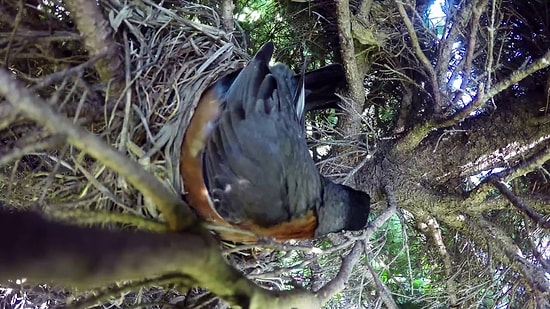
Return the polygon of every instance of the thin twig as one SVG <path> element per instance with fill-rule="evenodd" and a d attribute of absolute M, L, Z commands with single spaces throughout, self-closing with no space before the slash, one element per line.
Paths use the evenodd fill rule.
<path fill-rule="evenodd" d="M 341 266 L 337 276 L 336 276 L 328 283 L 315 294 L 325 301 L 329 299 L 337 293 L 344 289 L 344 285 L 349 279 L 352 273 L 353 268 L 359 259 L 361 255 L 360 254 L 362 250 L 360 242 L 356 242 L 352 249 L 345 258 L 343 258 Z"/>
<path fill-rule="evenodd" d="M 469 104 L 464 108 L 452 116 L 450 119 L 440 123 L 437 127 L 444 127 L 452 125 L 464 119 L 469 116 L 471 112 L 496 95 L 515 84 L 534 73 L 549 66 L 550 66 L 550 49 L 540 58 L 535 61 L 530 65 L 522 69 L 519 69 L 511 73 L 507 78 L 496 84 L 490 89 L 485 92 L 483 83 L 479 85 L 474 101 Z"/>
<path fill-rule="evenodd" d="M 399 307 L 395 301 L 394 300 L 392 296 L 391 290 L 387 287 L 387 285 L 383 283 L 378 274 L 374 269 L 371 264 L 367 259 L 365 263 L 369 272 L 374 280 L 375 284 L 377 288 L 377 291 L 382 299 L 387 308 L 392 309 L 398 309 Z"/>
<path fill-rule="evenodd" d="M 15 18 L 14 22 L 14 26 L 10 36 L 4 60 L 4 68 L 8 68 L 10 59 L 11 51 L 13 45 L 17 30 L 22 20 L 22 17 L 25 12 L 24 7 L 25 1 L 23 0 L 19 0 L 18 3 L 18 12 Z"/>
<path fill-rule="evenodd" d="M 23 156 L 27 155 L 32 152 L 36 152 L 36 151 L 45 149 L 50 148 L 57 145 L 64 140 L 61 135 L 53 135 L 41 141 L 31 143 L 27 144 L 20 148 L 13 149 L 7 153 L 0 156 L 0 167 L 18 159 L 22 158 Z"/>
<path fill-rule="evenodd" d="M 98 61 L 104 57 L 106 53 L 103 53 L 90 57 L 90 59 L 80 64 L 73 67 L 68 68 L 64 70 L 58 71 L 44 77 L 40 78 L 36 84 L 31 87 L 31 90 L 37 90 L 51 85 L 65 78 L 73 75 L 77 75 L 83 73 L 85 69 L 93 66 Z"/>

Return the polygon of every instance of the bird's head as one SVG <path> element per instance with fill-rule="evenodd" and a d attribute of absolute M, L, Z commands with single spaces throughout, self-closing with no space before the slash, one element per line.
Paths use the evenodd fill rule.
<path fill-rule="evenodd" d="M 366 227 L 370 210 L 370 197 L 367 193 L 353 189 L 344 185 L 336 184 L 325 178 L 324 180 L 323 202 L 317 210 L 318 221 L 318 225 L 315 232 L 315 237 L 322 236 L 332 232 L 338 232 L 342 230 L 348 230 L 353 231 L 360 230 Z"/>

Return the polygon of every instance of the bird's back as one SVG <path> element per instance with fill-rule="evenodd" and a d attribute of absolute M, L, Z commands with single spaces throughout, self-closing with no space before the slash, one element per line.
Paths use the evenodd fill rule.
<path fill-rule="evenodd" d="M 302 217 L 320 204 L 322 185 L 320 176 L 309 154 L 299 116 L 303 107 L 302 87 L 294 77 L 294 73 L 284 65 L 269 66 L 274 46 L 268 42 L 255 56 L 233 81 L 222 101 L 222 112 L 206 144 L 203 160 L 205 182 L 218 213 L 232 224 L 239 224 L 251 221 L 262 226 L 270 226 Z"/>

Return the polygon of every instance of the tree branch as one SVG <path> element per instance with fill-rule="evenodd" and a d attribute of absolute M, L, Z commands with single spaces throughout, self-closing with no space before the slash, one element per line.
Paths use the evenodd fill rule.
<path fill-rule="evenodd" d="M 500 193 L 504 195 L 511 203 L 523 213 L 537 224 L 546 229 L 550 229 L 550 220 L 547 220 L 519 198 L 501 181 L 495 176 L 490 176 L 489 182 L 498 189 Z"/>
<path fill-rule="evenodd" d="M 402 2 L 399 0 L 395 1 L 399 12 L 408 31 L 411 41 L 412 46 L 414 49 L 416 55 L 424 67 L 428 75 L 432 88 L 432 93 L 434 100 L 434 108 L 436 115 L 440 115 L 442 110 L 442 101 L 440 89 L 440 86 L 437 80 L 437 75 L 430 61 L 424 53 L 420 45 L 419 40 L 413 25 L 404 7 Z"/>
<path fill-rule="evenodd" d="M 386 182 L 383 187 L 383 190 L 386 196 L 388 203 L 388 209 L 381 215 L 376 218 L 369 226 L 372 227 L 372 231 L 379 230 L 380 227 L 396 213 L 398 205 L 394 192 L 393 185 L 387 181 Z M 393 299 L 391 291 L 380 279 L 378 275 L 368 260 L 365 262 L 373 281 L 374 281 L 381 298 L 388 308 L 392 309 L 399 308 L 399 307 Z"/>
<path fill-rule="evenodd" d="M 348 111 L 348 115 L 340 119 L 338 125 L 348 136 L 357 137 L 361 131 L 361 114 L 365 100 L 365 93 L 363 87 L 363 77 L 359 72 L 356 58 L 354 45 L 351 28 L 351 15 L 349 9 L 349 0 L 338 0 L 336 3 L 336 10 L 338 25 L 338 31 L 340 42 L 340 51 L 342 55 L 343 64 L 346 73 L 346 77 L 349 87 L 349 92 L 351 99 L 349 106 L 344 110 Z M 351 162 L 352 166 L 357 162 Z"/>
<path fill-rule="evenodd" d="M 550 284 L 545 277 L 545 273 L 526 258 L 517 245 L 514 244 L 512 239 L 506 235 L 504 231 L 487 220 L 483 217 L 477 216 L 476 218 L 472 217 L 482 230 L 487 232 L 484 236 L 491 242 L 496 244 L 499 251 L 501 251 L 510 261 L 511 266 L 523 275 L 523 279 L 526 281 L 527 285 L 534 290 L 547 295 L 550 291 Z"/>
<path fill-rule="evenodd" d="M 453 46 L 457 41 L 458 36 L 466 32 L 466 27 L 470 21 L 474 4 L 472 3 L 475 1 L 463 1 L 455 5 L 447 5 L 448 10 L 446 17 L 445 32 L 442 37 L 440 44 L 435 72 L 439 79 L 439 85 L 446 85 L 450 79 L 448 79 L 447 74 L 449 70 L 449 66 L 454 49 Z M 476 39 L 477 34 L 470 30 L 467 31 L 471 33 L 470 39 Z M 475 48 L 475 42 L 474 45 L 469 44 L 467 48 Z M 440 89 L 448 93 L 448 89 Z M 474 43 L 471 40 L 470 43 Z"/>
<path fill-rule="evenodd" d="M 449 304 L 451 307 L 455 307 L 459 305 L 457 294 L 457 283 L 454 279 L 453 265 L 450 254 L 448 252 L 442 236 L 439 224 L 435 218 L 431 218 L 426 222 L 432 238 L 443 261 L 444 268 L 445 274 L 447 278 L 447 290 L 449 297 Z"/>
<path fill-rule="evenodd" d="M 22 17 L 25 13 L 24 4 L 25 6 L 25 1 L 21 0 L 19 0 L 18 3 L 18 12 L 13 22 L 13 29 L 10 35 L 9 41 L 6 50 L 4 60 L 4 68 L 8 68 L 10 63 L 10 59 L 11 51 L 18 28 L 21 23 L 22 19 Z"/>
<path fill-rule="evenodd" d="M 373 4 L 373 0 L 363 0 L 362 2 L 361 0 L 361 5 L 358 14 L 357 14 L 361 19 L 366 21 L 367 19 Z"/>
<path fill-rule="evenodd" d="M 177 271 L 192 272 L 192 263 L 210 263 L 219 255 L 216 250 L 216 242 L 205 233 L 194 232 L 180 235 L 172 234 L 159 234 L 137 231 L 110 231 L 97 228 L 85 228 L 47 221 L 39 215 L 31 212 L 17 212 L 9 213 L 4 210 L 0 212 L 0 230 L 3 235 L 11 235 L 3 243 L 3 248 L 0 252 L 0 281 L 23 277 L 34 283 L 52 282 L 65 286 L 86 289 L 104 286 L 116 281 L 125 280 L 138 280 L 154 274 L 158 275 Z"/>
<path fill-rule="evenodd" d="M 123 73 L 122 62 L 119 57 L 120 53 L 112 34 L 112 29 L 107 21 L 104 17 L 97 2 L 84 0 L 70 0 L 65 2 L 81 35 L 84 39 L 84 43 L 91 56 L 106 54 L 107 57 L 98 62 L 95 66 L 102 82 L 106 83 L 113 79 L 119 79 Z M 122 90 L 123 85 L 121 84 L 116 87 L 116 95 Z"/>
<path fill-rule="evenodd" d="M 317 296 L 321 299 L 323 303 L 332 298 L 335 294 L 339 292 L 345 288 L 345 284 L 349 279 L 352 273 L 353 268 L 359 259 L 361 251 L 361 246 L 360 242 L 356 242 L 353 248 L 343 260 L 338 273 L 333 279 L 317 292 Z"/>
<path fill-rule="evenodd" d="M 384 284 L 368 260 L 365 262 L 368 269 L 370 275 L 375 283 L 377 290 L 378 294 L 379 292 L 380 297 L 388 309 L 398 309 L 399 307 L 393 298 L 391 290 Z"/>
<path fill-rule="evenodd" d="M 523 69 L 519 69 L 510 74 L 510 76 L 502 81 L 496 84 L 492 88 L 485 92 L 483 91 L 483 87 L 478 87 L 478 92 L 474 100 L 463 109 L 453 115 L 450 119 L 440 123 L 437 127 L 440 128 L 449 126 L 459 122 L 469 116 L 471 112 L 496 95 L 513 85 L 539 70 L 546 68 L 550 65 L 550 50 L 542 56 L 542 57 Z"/>
<path fill-rule="evenodd" d="M 543 150 L 527 159 L 520 165 L 508 176 L 506 178 L 507 181 L 515 179 L 515 178 L 523 176 L 530 172 L 534 171 L 539 168 L 541 168 L 544 163 L 550 160 L 550 145 L 547 145 Z"/>
<path fill-rule="evenodd" d="M 26 277 L 28 283 L 48 283 L 81 289 L 87 289 L 106 286 L 116 281 L 141 280 L 166 274 L 179 274 L 194 284 L 208 289 L 231 304 L 252 309 L 272 308 L 288 309 L 286 308 L 315 309 L 322 307 L 322 303 L 319 297 L 303 289 L 296 289 L 292 291 L 267 291 L 244 278 L 234 269 L 226 263 L 219 253 L 217 241 L 207 232 L 201 229 L 190 229 L 178 234 L 158 234 L 140 231 L 110 231 L 101 229 L 80 227 L 46 221 L 39 215 L 29 212 L 8 213 L 0 210 L 0 235 L 11 235 L 3 241 L 0 253 L 0 282 Z"/>
<path fill-rule="evenodd" d="M 535 61 L 530 65 L 522 69 L 519 69 L 510 74 L 510 76 L 506 79 L 497 84 L 485 93 L 481 101 L 485 101 L 493 97 L 514 84 L 515 84 L 532 74 L 540 70 L 550 66 L 550 50 L 548 50 L 543 56 Z"/>
<path fill-rule="evenodd" d="M 474 56 L 479 28 L 479 21 L 484 8 L 487 4 L 488 0 L 482 0 L 476 4 L 472 4 L 472 17 L 470 21 L 469 39 L 467 45 L 467 50 L 466 54 L 464 58 L 464 65 L 462 69 L 463 74 L 460 89 L 464 91 L 470 80 L 471 73 L 472 69 L 471 69 L 474 58 Z M 456 96 L 453 106 L 456 106 L 457 102 L 461 96 L 462 92 L 459 91 L 459 95 Z M 446 74 L 441 74 L 442 76 L 446 76 Z"/>

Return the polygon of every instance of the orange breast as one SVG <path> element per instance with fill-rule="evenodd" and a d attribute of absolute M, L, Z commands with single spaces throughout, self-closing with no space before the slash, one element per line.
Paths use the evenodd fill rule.
<path fill-rule="evenodd" d="M 245 222 L 238 225 L 240 228 L 254 232 L 256 234 L 268 237 L 271 237 L 281 241 L 285 240 L 294 239 L 300 240 L 301 239 L 310 239 L 314 237 L 315 228 L 317 227 L 317 220 L 314 212 L 310 210 L 304 216 L 289 222 L 283 222 L 273 226 L 267 227 L 259 226 L 250 221 Z"/>
<path fill-rule="evenodd" d="M 209 132 L 206 129 L 209 122 L 212 122 L 219 117 L 220 112 L 220 108 L 215 91 L 212 87 L 204 93 L 199 102 L 185 134 L 181 150 L 180 163 L 180 173 L 182 177 L 189 204 L 198 212 L 201 217 L 207 221 L 214 223 L 224 223 L 225 221 L 217 212 L 212 205 L 203 179 L 201 154 L 205 147 L 206 140 Z"/>
<path fill-rule="evenodd" d="M 217 231 L 221 239 L 238 243 L 253 243 L 258 241 L 260 236 L 273 238 L 279 241 L 283 241 L 293 239 L 297 240 L 308 239 L 312 239 L 317 225 L 317 220 L 313 212 L 309 211 L 305 216 L 290 222 L 283 222 L 274 226 L 266 227 L 260 226 L 251 221 L 247 221 L 237 225 L 229 229 L 222 228 Z M 254 233 L 242 233 L 237 230 L 244 230 Z M 228 222 L 226 227 L 230 226 Z"/>

